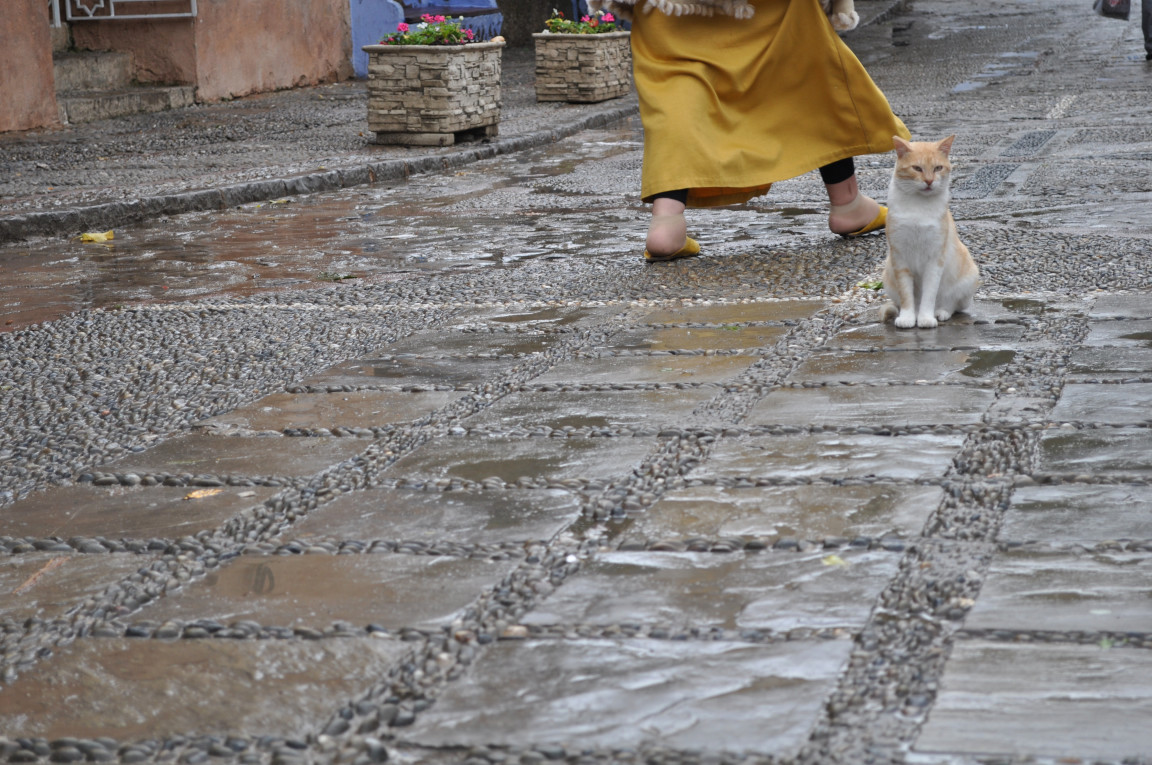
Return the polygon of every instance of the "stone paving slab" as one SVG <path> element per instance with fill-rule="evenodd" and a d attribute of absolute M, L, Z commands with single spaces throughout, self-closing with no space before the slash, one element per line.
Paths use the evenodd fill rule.
<path fill-rule="evenodd" d="M 1152 652 L 1144 650 L 1104 649 L 1096 645 L 1042 644 L 1000 644 L 974 640 L 957 642 L 944 674 L 938 698 L 913 750 L 918 753 L 944 752 L 976 755 L 1039 756 L 1117 760 L 1142 757 L 1152 750 L 1152 728 L 1146 723 L 1152 716 Z"/>
<path fill-rule="evenodd" d="M 516 561 L 494 561 L 452 557 L 385 554 L 335 555 L 311 554 L 291 556 L 240 556 L 139 613 L 142 618 L 153 621 L 209 619 L 224 624 L 245 620 L 269 626 L 322 630 L 337 622 L 347 622 L 359 627 L 375 624 L 394 631 L 406 628 L 435 629 L 449 622 L 474 599 L 477 592 L 500 581 L 516 565 Z"/>
<path fill-rule="evenodd" d="M 681 425 L 692 416 L 694 410 L 716 396 L 717 391 L 711 388 L 672 391 L 666 390 L 526 392 L 501 401 L 462 421 L 464 427 L 500 430 L 545 426 L 555 429 L 574 428 L 609 429 L 649 429 Z"/>
<path fill-rule="evenodd" d="M 774 542 L 780 539 L 810 540 L 898 537 L 914 537 L 944 496 L 939 487 L 873 484 L 858 486 L 817 485 L 802 486 L 741 488 L 716 486 L 692 486 L 667 492 L 645 512 L 628 518 L 621 536 L 623 544 L 687 538 L 754 537 Z"/>
<path fill-rule="evenodd" d="M 1094 301 L 1089 315 L 1091 319 L 1145 319 L 1152 320 L 1152 305 L 1150 305 L 1146 295 L 1101 295 Z"/>
<path fill-rule="evenodd" d="M 0 618 L 22 620 L 33 617 L 46 620 L 60 618 L 81 599 L 98 593 L 122 579 L 151 564 L 157 557 L 130 553 L 81 555 L 64 552 L 49 552 L 12 556 L 0 559 Z"/>
<path fill-rule="evenodd" d="M 1089 322 L 1089 332 L 1083 343 L 1087 347 L 1091 348 L 1100 347 L 1113 347 L 1143 349 L 1152 349 L 1152 320 L 1128 320 Z"/>
<path fill-rule="evenodd" d="M 1098 347 L 1096 348 L 1079 348 L 1073 351 L 1068 362 L 1069 381 L 1099 380 L 1120 381 L 1132 378 L 1152 375 L 1152 349 L 1127 347 L 1120 348 L 1110 347 Z"/>
<path fill-rule="evenodd" d="M 497 478 L 512 484 L 522 477 L 554 480 L 575 479 L 608 479 L 625 475 L 655 449 L 658 442 L 656 438 L 622 437 L 581 438 L 441 437 L 387 467 L 382 476 L 426 483 L 452 479 L 481 483 L 490 478 Z"/>
<path fill-rule="evenodd" d="M 755 750 L 787 755 L 802 745 L 824 699 L 851 650 L 851 641 L 791 642 L 768 645 L 638 640 L 614 640 L 502 642 L 486 653 L 464 679 L 450 685 L 434 706 L 422 715 L 402 740 L 432 746 L 563 744 L 578 750 L 587 747 L 622 748 L 651 744 L 709 752 Z"/>
<path fill-rule="evenodd" d="M 101 471 L 125 474 L 164 474 L 279 476 L 310 476 L 365 450 L 367 444 L 364 440 L 352 438 L 273 437 L 217 436 L 190 434 L 171 439 L 145 451 L 128 455 L 102 466 Z"/>
<path fill-rule="evenodd" d="M 979 423 L 996 396 L 994 391 L 955 386 L 902 385 L 878 387 L 866 386 L 842 386 L 823 388 L 786 388 L 774 390 L 758 402 L 747 415 L 746 424 L 753 426 L 771 425 L 857 427 L 888 427 L 897 428 L 971 425 Z"/>
<path fill-rule="evenodd" d="M 195 490 L 185 487 L 98 487 L 89 483 L 49 488 L 30 495 L 4 509 L 3 533 L 7 536 L 35 538 L 105 537 L 111 539 L 177 538 L 213 528 L 242 510 L 259 505 L 279 491 L 269 487 L 241 487 L 227 486 L 209 490 Z"/>
<path fill-rule="evenodd" d="M 298 541 L 308 544 L 322 541 L 365 540 L 411 540 L 425 542 L 449 541 L 460 544 L 495 544 L 506 542 L 549 540 L 580 515 L 580 503 L 577 495 L 561 490 L 473 490 L 444 492 L 396 489 L 374 489 L 344 495 L 315 509 L 272 542 Z"/>
<path fill-rule="evenodd" d="M 421 331 L 392 343 L 379 352 L 382 357 L 414 355 L 424 357 L 467 356 L 524 356 L 538 354 L 548 349 L 557 339 L 556 333 L 524 330 L 519 332 L 443 331 Z"/>
<path fill-rule="evenodd" d="M 607 384 L 630 383 L 718 383 L 738 376 L 757 360 L 752 356 L 687 356 L 655 355 L 644 356 L 611 357 L 588 360 L 583 359 L 561 363 L 532 381 L 538 384 Z"/>
<path fill-rule="evenodd" d="M 838 554 L 775 552 L 725 554 L 656 552 L 602 552 L 520 621 L 530 626 L 581 624 L 603 625 L 636 624 L 685 634 L 694 627 L 704 629 L 789 631 L 795 628 L 825 629 L 830 628 L 859 629 L 868 617 L 872 603 L 896 570 L 899 555 L 882 551 L 844 551 Z"/>
<path fill-rule="evenodd" d="M 1111 552 L 1095 554 L 1060 552 L 1013 550 L 1000 553 L 994 558 L 977 601 L 965 622 L 969 629 L 991 629 L 1106 632 L 1152 632 L 1152 609 L 1147 605 L 1152 588 L 1152 554 Z"/>
<path fill-rule="evenodd" d="M 935 328 L 908 332 L 897 329 L 891 324 L 871 324 L 847 330 L 829 339 L 827 347 L 833 349 L 851 350 L 924 351 L 979 350 L 988 351 L 1016 351 L 1038 347 L 1040 341 L 1023 341 L 1024 328 L 1016 324 L 979 324 L 950 321 Z"/>
<path fill-rule="evenodd" d="M 1152 486 L 1101 486 L 1073 484 L 1054 486 L 1020 487 L 1014 491 L 1010 507 L 998 537 L 1001 541 L 1058 544 L 1079 544 L 1128 539 L 1143 540 L 1152 539 Z"/>
<path fill-rule="evenodd" d="M 1042 437 L 1040 447 L 1040 470 L 1045 472 L 1070 473 L 1093 476 L 1112 474 L 1128 474 L 1145 475 L 1152 470 L 1152 430 L 1144 428 L 1107 428 L 1096 430 L 1069 431 L 1061 429 L 1047 432 Z"/>
<path fill-rule="evenodd" d="M 10 737 L 77 738 L 107 737 L 127 742 L 196 733 L 212 735 L 303 737 L 336 706 L 363 691 L 373 677 L 385 673 L 407 648 L 402 642 L 380 638 L 349 638 L 330 641 L 86 639 L 55 649 L 56 657 L 21 676 L 0 694 L 0 730 Z"/>
<path fill-rule="evenodd" d="M 720 327 L 639 328 L 615 334 L 601 347 L 617 350 L 660 352 L 683 350 L 724 351 L 753 349 L 772 345 L 786 333 L 787 328 L 776 326 L 746 325 L 731 324 Z"/>
<path fill-rule="evenodd" d="M 202 420 L 197 426 L 231 427 L 255 431 L 283 431 L 290 428 L 309 429 L 325 429 L 381 426 L 415 421 L 449 404 L 464 394 L 455 392 L 408 392 L 366 390 L 360 391 L 325 393 L 277 393 L 223 415 Z"/>
<path fill-rule="evenodd" d="M 1111 425 L 1134 425 L 1152 421 L 1152 383 L 1130 383 L 1122 385 L 1070 384 L 1066 385 L 1057 404 L 1052 410 L 1049 419 L 1053 422 L 1089 422 Z"/>
<path fill-rule="evenodd" d="M 799 299 L 796 300 L 770 301 L 729 305 L 694 305 L 675 308 L 658 308 L 642 316 L 642 321 L 649 324 L 697 324 L 728 325 L 755 322 L 794 322 L 807 318 L 825 307 L 823 301 Z"/>
<path fill-rule="evenodd" d="M 445 389 L 469 388 L 516 365 L 519 361 L 511 357 L 495 359 L 484 358 L 440 357 L 434 358 L 395 357 L 357 360 L 338 365 L 324 372 L 304 379 L 300 385 L 334 389 L 342 388 L 402 386 L 406 388 Z"/>
<path fill-rule="evenodd" d="M 718 440 L 709 460 L 688 474 L 689 479 L 706 479 L 752 477 L 770 477 L 795 480 L 811 480 L 873 477 L 913 481 L 925 481 L 943 478 L 963 441 L 963 436 L 926 434 L 893 437 L 870 435 L 822 433 L 773 436 L 745 436 Z"/>
<path fill-rule="evenodd" d="M 1016 352 L 1008 351 L 947 351 L 908 353 L 904 352 L 833 352 L 814 355 L 800 365 L 788 379 L 793 382 L 846 383 L 925 382 L 969 383 L 994 377 L 1013 361 Z"/>

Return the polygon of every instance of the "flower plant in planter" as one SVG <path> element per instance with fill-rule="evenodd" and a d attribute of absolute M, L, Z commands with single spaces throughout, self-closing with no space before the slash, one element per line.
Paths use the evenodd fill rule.
<path fill-rule="evenodd" d="M 567 19 L 561 12 L 554 10 L 552 17 L 545 21 L 546 31 L 533 35 L 536 55 L 536 101 L 597 102 L 625 95 L 632 90 L 630 32 L 618 30 L 613 15 L 602 11 L 575 20 Z"/>
<path fill-rule="evenodd" d="M 396 32 L 386 36 L 378 44 L 363 47 L 369 55 L 368 126 L 376 135 L 376 142 L 388 144 L 448 146 L 463 137 L 480 138 L 497 136 L 501 102 L 500 78 L 503 37 L 485 42 L 476 41 L 471 30 L 462 28 L 459 20 L 425 14 L 417 25 L 399 24 Z"/>

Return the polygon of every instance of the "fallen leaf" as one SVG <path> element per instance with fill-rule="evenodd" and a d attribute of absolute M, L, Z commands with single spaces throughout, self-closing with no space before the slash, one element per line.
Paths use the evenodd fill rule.
<path fill-rule="evenodd" d="M 90 232 L 81 234 L 78 238 L 81 242 L 92 243 L 101 243 L 113 240 L 114 236 L 114 232 L 110 230 L 106 232 Z"/>
<path fill-rule="evenodd" d="M 856 286 L 861 288 L 873 290 L 878 290 L 882 289 L 883 285 L 882 281 L 874 280 L 870 281 L 866 280 L 864 281 L 858 282 Z"/>
<path fill-rule="evenodd" d="M 848 563 L 839 556 L 834 554 L 823 557 L 822 559 L 822 563 L 827 566 L 848 566 Z"/>
<path fill-rule="evenodd" d="M 184 499 L 189 500 L 198 499 L 213 496 L 222 492 L 223 490 L 219 488 L 210 488 L 208 489 L 201 489 L 195 490 L 185 495 Z"/>

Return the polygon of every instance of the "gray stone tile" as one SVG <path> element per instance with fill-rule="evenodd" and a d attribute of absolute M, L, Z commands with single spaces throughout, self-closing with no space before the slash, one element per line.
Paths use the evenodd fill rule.
<path fill-rule="evenodd" d="M 796 321 L 809 317 L 824 307 L 824 302 L 816 300 L 789 300 L 727 305 L 710 305 L 690 306 L 668 309 L 656 309 L 642 317 L 642 321 L 649 324 L 670 324 L 691 323 L 725 325 L 746 322 L 785 321 Z"/>
<path fill-rule="evenodd" d="M 105 465 L 99 469 L 106 472 L 147 474 L 151 473 L 270 476 L 311 476 L 367 449 L 368 441 L 352 438 L 277 437 L 239 437 L 190 434 L 171 439 L 143 452 L 130 454 Z"/>
<path fill-rule="evenodd" d="M 782 388 L 773 391 L 755 404 L 744 422 L 751 427 L 760 425 L 904 427 L 977 424 L 996 397 L 992 390 L 953 386 L 843 386 L 812 388 Z"/>
<path fill-rule="evenodd" d="M 1118 320 L 1114 321 L 1089 322 L 1089 334 L 1082 343 L 1088 347 L 1123 347 L 1137 349 L 1152 349 L 1152 320 Z"/>
<path fill-rule="evenodd" d="M 789 642 L 767 645 L 696 641 L 596 640 L 574 642 L 552 641 L 501 643 L 489 649 L 465 677 L 449 685 L 434 707 L 419 716 L 415 726 L 402 734 L 404 740 L 430 746 L 513 745 L 564 743 L 578 747 L 620 748 L 654 744 L 680 749 L 769 751 L 786 758 L 802 746 L 852 647 L 851 641 Z"/>
<path fill-rule="evenodd" d="M 481 357 L 450 357 L 420 358 L 413 356 L 395 356 L 390 358 L 375 358 L 350 361 L 303 380 L 300 384 L 330 389 L 366 387 L 382 387 L 467 389 L 503 372 L 523 361 L 514 357 L 493 358 Z"/>
<path fill-rule="evenodd" d="M 241 556 L 140 611 L 140 618 L 160 621 L 174 619 L 187 621 L 208 618 L 225 624 L 246 619 L 268 626 L 324 628 L 339 620 L 362 626 L 374 623 L 394 631 L 406 627 L 433 629 L 449 623 L 486 588 L 498 583 L 518 562 L 390 554 L 325 555 L 307 554 L 292 556 Z"/>
<path fill-rule="evenodd" d="M 607 479 L 625 475 L 643 460 L 659 443 L 657 438 L 578 438 L 442 437 L 425 444 L 413 453 L 401 459 L 383 471 L 383 476 L 428 482 L 454 478 L 479 482 L 495 476 L 511 484 L 522 477 L 554 479 Z"/>
<path fill-rule="evenodd" d="M 89 483 L 71 486 L 53 487 L 31 494 L 4 509 L 3 533 L 7 536 L 33 538 L 56 537 L 64 539 L 76 536 L 119 538 L 175 538 L 213 528 L 242 510 L 259 505 L 280 490 L 269 487 L 243 487 L 227 486 L 216 489 L 196 490 L 185 487 L 96 487 Z"/>
<path fill-rule="evenodd" d="M 1115 473 L 1130 474 L 1144 474 L 1152 471 L 1152 430 L 1145 428 L 1108 428 L 1088 430 L 1068 430 L 1060 429 L 1047 431 L 1041 438 L 1040 451 L 1040 471 L 1045 472 L 1068 473 L 1095 475 Z"/>
<path fill-rule="evenodd" d="M 1152 553 L 1077 553 L 1018 549 L 996 554 L 978 598 L 964 625 L 972 629 L 996 629 L 1074 631 L 1152 631 L 1152 610 L 1148 606 L 1149 594 L 1152 590 Z"/>
<path fill-rule="evenodd" d="M 774 345 L 787 331 L 785 327 L 731 324 L 718 327 L 687 327 L 657 328 L 643 327 L 615 334 L 600 346 L 607 349 L 657 352 L 679 350 L 701 350 L 726 351 L 757 348 Z"/>
<path fill-rule="evenodd" d="M 1114 760 L 1146 756 L 1152 746 L 1152 652 L 1139 650 L 1104 650 L 1094 645 L 1043 644 L 998 644 L 981 641 L 959 641 L 953 649 L 936 702 L 914 748 L 915 752 L 942 752 L 980 755 L 1074 757 Z"/>
<path fill-rule="evenodd" d="M 464 426 L 497 430 L 543 426 L 555 428 L 647 428 L 683 425 L 697 407 L 718 395 L 714 388 L 681 390 L 673 389 L 617 391 L 520 392 L 505 398 L 481 412 L 462 421 Z"/>
<path fill-rule="evenodd" d="M 557 341 L 557 334 L 538 331 L 507 332 L 503 331 L 458 331 L 428 330 L 415 333 L 387 346 L 377 354 L 381 358 L 388 358 L 415 355 L 427 357 L 468 356 L 478 355 L 491 356 L 525 356 L 541 353 Z"/>
<path fill-rule="evenodd" d="M 53 649 L 54 655 L 23 675 L 0 693 L 0 728 L 11 737 L 74 738 L 109 737 L 123 742 L 195 734 L 302 738 L 348 699 L 361 694 L 402 655 L 408 646 L 395 640 L 363 638 L 319 641 L 157 640 L 127 639 L 84 639 Z"/>
<path fill-rule="evenodd" d="M 997 374 L 1015 358 L 1015 351 L 931 351 L 911 353 L 903 351 L 856 352 L 846 351 L 817 354 L 801 364 L 788 380 L 795 382 L 860 383 L 895 382 L 969 382 L 988 378 Z"/>
<path fill-rule="evenodd" d="M 963 436 L 927 434 L 895 437 L 821 433 L 777 436 L 749 436 L 720 439 L 706 462 L 688 474 L 688 478 L 749 477 L 768 477 L 817 480 L 867 476 L 909 480 L 933 480 L 943 477 L 963 442 Z"/>
<path fill-rule="evenodd" d="M 1152 319 L 1152 302 L 1148 295 L 1105 295 L 1095 299 L 1089 316 L 1094 319 Z"/>
<path fill-rule="evenodd" d="M 1081 380 L 1122 380 L 1152 374 L 1152 348 L 1126 347 L 1096 347 L 1075 349 L 1068 362 L 1068 378 L 1070 382 Z"/>
<path fill-rule="evenodd" d="M 862 628 L 876 598 L 898 568 L 899 554 L 848 550 L 832 555 L 822 551 L 814 553 L 776 552 L 717 554 L 710 553 L 616 552 L 598 554 L 521 620 L 525 625 L 634 624 L 685 632 L 693 627 L 784 632 L 796 628 Z"/>
<path fill-rule="evenodd" d="M 988 351 L 1019 350 L 1036 346 L 1036 342 L 1025 342 L 1021 340 L 1025 328 L 1017 324 L 977 324 L 960 315 L 934 329 L 900 330 L 890 323 L 865 325 L 847 330 L 829 339 L 827 347 L 831 349 L 872 350 L 908 350 L 913 351 L 946 350 L 979 350 Z"/>
<path fill-rule="evenodd" d="M 434 392 L 362 390 L 358 391 L 323 393 L 277 393 L 228 413 L 201 421 L 198 426 L 224 426 L 256 431 L 282 431 L 289 428 L 306 428 L 369 427 L 410 422 L 421 418 L 461 397 L 463 392 Z"/>
<path fill-rule="evenodd" d="M 623 309 L 608 307 L 602 308 L 580 307 L 550 307 L 519 310 L 497 309 L 488 309 L 483 312 L 484 321 L 499 325 L 546 329 L 569 328 L 576 329 L 601 323 L 611 317 L 620 314 Z"/>
<path fill-rule="evenodd" d="M 561 490 L 487 490 L 446 492 L 394 489 L 372 489 L 348 493 L 314 510 L 279 537 L 280 542 L 295 540 L 306 542 L 353 540 L 412 540 L 425 542 L 448 541 L 465 544 L 493 544 L 503 542 L 549 540 L 580 515 L 580 503 L 577 495 Z"/>
<path fill-rule="evenodd" d="M 559 364 L 531 382 L 538 384 L 556 383 L 579 384 L 648 383 L 717 383 L 736 377 L 758 360 L 753 356 L 683 356 L 657 355 L 644 356 L 607 357 L 596 359 L 579 359 Z"/>
<path fill-rule="evenodd" d="M 66 611 L 86 598 L 100 593 L 109 586 L 150 565 L 156 559 L 152 556 L 125 553 L 109 554 L 34 553 L 0 558 L 0 618 L 20 621 L 32 617 L 48 620 L 62 617 Z"/>
<path fill-rule="evenodd" d="M 844 486 L 815 484 L 803 486 L 739 488 L 712 486 L 692 486 L 665 493 L 647 512 L 631 515 L 625 522 L 624 540 L 649 542 L 694 537 L 712 538 L 738 536 L 816 540 L 838 537 L 851 539 L 856 537 L 915 536 L 944 496 L 939 487 L 883 484 Z"/>
<path fill-rule="evenodd" d="M 1020 487 L 1013 492 L 1011 505 L 998 536 L 1001 541 L 1046 543 L 1054 545 L 1080 543 L 1087 545 L 1097 542 L 1126 539 L 1141 540 L 1152 539 L 1152 487 L 1138 486 L 1108 486 L 1069 484 L 1048 486 Z"/>
<path fill-rule="evenodd" d="M 1076 384 L 1065 385 L 1060 398 L 1050 413 L 1049 420 L 1056 423 L 1067 422 L 1084 422 L 1117 425 L 1128 425 L 1144 423 L 1152 420 L 1152 383 L 1131 383 L 1122 385 Z"/>

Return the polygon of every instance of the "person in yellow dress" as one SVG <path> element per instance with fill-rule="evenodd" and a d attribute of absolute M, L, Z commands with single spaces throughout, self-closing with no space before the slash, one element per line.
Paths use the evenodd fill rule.
<path fill-rule="evenodd" d="M 858 191 L 853 156 L 892 151 L 894 134 L 909 139 L 909 133 L 853 53 L 841 40 L 817 0 L 590 0 L 592 10 L 607 10 L 632 20 L 631 46 L 644 140 L 641 196 L 653 205 L 644 258 L 654 262 L 698 255 L 700 246 L 686 234 L 685 208 L 736 204 L 765 193 L 773 183 L 819 169 L 830 199 L 829 228 L 836 234 L 855 236 L 884 228 L 886 209 Z"/>

